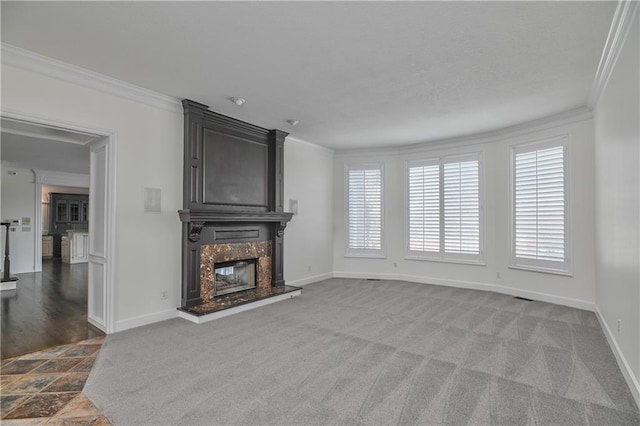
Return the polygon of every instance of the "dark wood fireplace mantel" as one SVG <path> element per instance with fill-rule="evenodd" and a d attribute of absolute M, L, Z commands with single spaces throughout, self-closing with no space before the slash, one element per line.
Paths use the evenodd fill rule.
<path fill-rule="evenodd" d="M 178 211 L 182 226 L 182 307 L 191 307 L 201 304 L 200 289 L 201 247 L 214 244 L 253 243 L 267 240 L 271 247 L 271 283 L 273 287 L 284 286 L 283 265 L 283 233 L 293 214 L 283 212 L 283 181 L 284 142 L 288 133 L 276 129 L 270 130 L 210 111 L 207 106 L 190 100 L 183 100 L 184 118 L 183 209 Z"/>
<path fill-rule="evenodd" d="M 287 224 L 291 220 L 293 213 L 285 212 L 248 212 L 197 210 L 184 209 L 178 211 L 181 221 L 192 224 L 189 234 L 189 240 L 196 243 L 200 238 L 200 234 L 204 226 L 208 224 L 219 224 L 223 223 L 236 224 L 265 223 L 278 223 L 277 235 L 282 237 Z"/>

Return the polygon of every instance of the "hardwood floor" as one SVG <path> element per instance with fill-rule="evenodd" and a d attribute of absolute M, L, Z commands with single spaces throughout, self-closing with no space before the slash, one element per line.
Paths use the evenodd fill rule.
<path fill-rule="evenodd" d="M 88 268 L 86 263 L 70 265 L 57 260 L 43 260 L 43 271 L 36 273 L 18 274 L 17 290 L 3 291 L 1 297 L 2 306 L 0 316 L 1 338 L 1 359 L 8 358 L 58 345 L 70 344 L 102 335 L 103 333 L 87 323 L 87 294 Z"/>

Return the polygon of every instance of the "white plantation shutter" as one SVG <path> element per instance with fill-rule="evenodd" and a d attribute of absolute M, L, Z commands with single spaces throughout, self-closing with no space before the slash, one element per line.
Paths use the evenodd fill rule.
<path fill-rule="evenodd" d="M 450 253 L 478 254 L 480 250 L 479 197 L 479 165 L 477 160 L 471 161 L 444 164 L 444 225 L 445 233 L 444 238 L 445 252 Z"/>
<path fill-rule="evenodd" d="M 439 164 L 409 167 L 409 250 L 414 251 L 434 252 L 438 253 L 440 249 L 440 171 Z"/>
<path fill-rule="evenodd" d="M 383 178 L 382 167 L 380 165 L 348 169 L 348 240 L 347 247 L 349 252 L 363 254 L 382 250 L 382 186 Z"/>
<path fill-rule="evenodd" d="M 566 216 L 566 204 L 565 145 L 556 141 L 555 146 L 541 145 L 514 149 L 514 200 L 513 261 L 515 265 L 528 266 L 554 270 L 567 271 Z"/>
<path fill-rule="evenodd" d="M 428 161 L 409 163 L 407 171 L 408 193 L 408 256 L 418 258 L 436 258 L 476 262 L 481 260 L 481 249 L 479 159 L 477 154 L 472 156 L 444 158 Z"/>

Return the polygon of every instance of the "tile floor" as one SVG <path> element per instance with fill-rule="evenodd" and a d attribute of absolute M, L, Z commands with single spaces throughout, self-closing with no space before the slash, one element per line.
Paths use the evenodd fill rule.
<path fill-rule="evenodd" d="M 100 336 L 74 344 L 59 346 L 17 357 L 2 360 L 0 366 L 0 422 L 4 426 L 16 424 L 25 425 L 70 425 L 102 426 L 111 424 L 99 410 L 82 392 L 90 371 L 106 336 Z"/>

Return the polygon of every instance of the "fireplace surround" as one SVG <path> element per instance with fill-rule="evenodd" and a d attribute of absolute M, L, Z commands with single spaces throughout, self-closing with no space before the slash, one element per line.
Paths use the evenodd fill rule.
<path fill-rule="evenodd" d="M 283 175 L 284 143 L 287 133 L 276 129 L 269 130 L 210 111 L 207 106 L 190 100 L 184 100 L 184 142 L 183 209 L 178 212 L 182 225 L 182 310 L 213 303 L 219 296 L 231 300 L 225 292 L 216 292 L 216 268 L 221 264 L 234 261 L 255 261 L 255 290 L 238 287 L 242 292 L 253 291 L 262 296 L 275 289 L 280 293 L 285 284 L 283 270 L 283 243 L 284 231 L 293 214 L 283 211 Z"/>
<path fill-rule="evenodd" d="M 254 264 L 254 278 L 252 287 L 267 288 L 272 287 L 272 275 L 271 268 L 272 258 L 271 241 L 266 241 L 224 244 L 213 244 L 201 246 L 200 267 L 200 297 L 203 303 L 208 303 L 216 296 L 228 293 L 227 289 L 221 291 L 217 275 L 221 267 L 226 267 L 235 262 L 245 262 Z"/>

